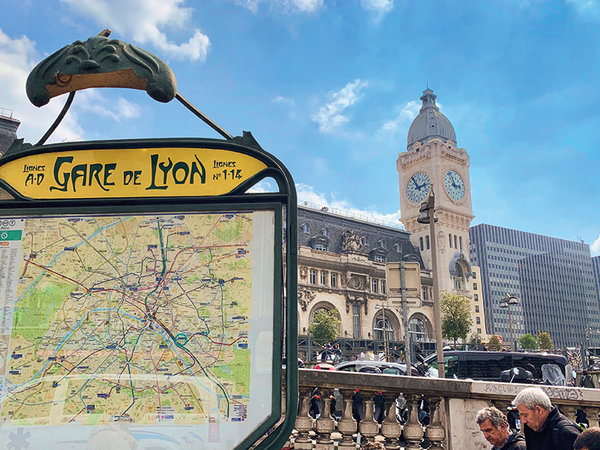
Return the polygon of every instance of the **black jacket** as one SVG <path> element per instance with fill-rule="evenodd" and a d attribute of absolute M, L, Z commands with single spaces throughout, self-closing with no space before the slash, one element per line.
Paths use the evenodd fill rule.
<path fill-rule="evenodd" d="M 526 450 L 526 444 L 525 439 L 522 435 L 517 432 L 513 432 L 507 439 L 502 446 L 503 447 L 498 447 L 494 446 L 491 450 Z"/>
<path fill-rule="evenodd" d="M 528 450 L 572 450 L 574 441 L 581 432 L 580 428 L 557 410 L 554 406 L 538 433 L 534 431 L 526 425 L 524 425 L 524 433 Z"/>

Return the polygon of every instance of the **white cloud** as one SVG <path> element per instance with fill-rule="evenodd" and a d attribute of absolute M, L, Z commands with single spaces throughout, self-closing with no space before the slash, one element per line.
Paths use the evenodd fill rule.
<path fill-rule="evenodd" d="M 393 10 L 394 6 L 394 0 L 360 0 L 360 3 L 363 8 L 375 15 L 375 21 L 378 22 L 387 14 Z"/>
<path fill-rule="evenodd" d="M 110 118 L 116 122 L 121 122 L 124 120 L 138 118 L 141 114 L 141 110 L 138 105 L 120 97 L 116 101 L 107 99 L 101 95 L 99 90 L 85 90 L 77 93 L 77 101 L 78 99 L 77 109 L 83 110 L 97 114 L 97 115 Z"/>
<path fill-rule="evenodd" d="M 407 135 L 408 128 L 414 119 L 418 114 L 421 105 L 415 101 L 410 101 L 399 108 L 398 114 L 392 119 L 384 123 L 381 127 L 378 133 L 381 136 L 397 135 L 398 134 Z"/>
<path fill-rule="evenodd" d="M 35 47 L 35 43 L 25 36 L 11 38 L 0 29 L 0 106 L 13 111 L 13 117 L 19 120 L 21 124 L 17 132 L 18 136 L 24 138 L 26 142 L 36 143 L 54 121 L 65 103 L 66 96 L 52 99 L 50 103 L 41 108 L 37 108 L 30 103 L 25 92 L 25 85 L 28 74 L 38 62 L 38 56 Z M 82 140 L 83 131 L 78 122 L 77 115 L 72 108 L 47 142 L 54 142 Z"/>
<path fill-rule="evenodd" d="M 591 246 L 591 252 L 592 256 L 600 256 L 600 234 L 599 236 L 596 240 Z"/>
<path fill-rule="evenodd" d="M 362 90 L 368 85 L 367 81 L 357 79 L 347 84 L 338 91 L 329 93 L 330 102 L 319 108 L 318 112 L 312 115 L 312 120 L 319 124 L 319 130 L 322 132 L 330 132 L 349 120 L 343 113 L 348 108 L 358 102 L 362 97 Z"/>
<path fill-rule="evenodd" d="M 298 204 L 301 206 L 306 206 L 318 209 L 325 208 L 330 212 L 384 225 L 403 228 L 399 221 L 400 217 L 400 210 L 390 213 L 382 213 L 372 209 L 367 210 L 356 208 L 350 205 L 348 201 L 336 199 L 332 196 L 328 196 L 314 191 L 313 187 L 299 182 L 296 187 L 298 198 Z"/>
<path fill-rule="evenodd" d="M 198 29 L 193 29 L 193 36 L 186 42 L 179 44 L 170 42 L 165 31 L 172 30 L 188 30 L 193 8 L 183 7 L 184 0 L 60 0 L 80 14 L 95 20 L 102 27 L 107 26 L 113 30 L 113 37 L 123 38 L 127 36 L 133 39 L 137 44 L 144 45 L 149 44 L 173 57 L 178 59 L 205 60 L 210 46 L 210 39 Z"/>
<path fill-rule="evenodd" d="M 324 0 L 236 0 L 236 3 L 246 8 L 252 12 L 257 13 L 261 4 L 266 4 L 272 9 L 290 14 L 301 13 L 312 13 L 318 11 L 323 6 Z"/>

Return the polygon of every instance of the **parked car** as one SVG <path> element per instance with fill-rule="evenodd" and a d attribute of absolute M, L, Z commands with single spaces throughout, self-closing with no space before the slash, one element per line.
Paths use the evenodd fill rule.
<path fill-rule="evenodd" d="M 406 375 L 407 371 L 406 368 L 406 364 L 381 361 L 363 360 L 357 360 L 355 361 L 350 361 L 341 363 L 335 366 L 336 370 L 343 371 L 367 373 L 376 373 L 398 375 Z M 415 376 L 419 376 L 423 375 L 416 367 L 412 367 L 411 375 Z"/>

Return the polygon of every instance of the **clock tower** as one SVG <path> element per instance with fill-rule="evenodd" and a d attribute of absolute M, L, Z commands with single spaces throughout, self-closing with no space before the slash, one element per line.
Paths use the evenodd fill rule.
<path fill-rule="evenodd" d="M 431 239 L 436 239 L 439 289 L 458 293 L 472 298 L 472 270 L 469 260 L 469 227 L 473 217 L 472 212 L 469 175 L 469 158 L 465 150 L 457 147 L 455 131 L 449 120 L 439 111 L 433 91 L 426 88 L 421 98 L 422 106 L 418 115 L 414 120 L 408 132 L 407 151 L 399 154 L 397 162 L 399 177 L 401 220 L 406 230 L 411 233 L 411 242 L 420 249 L 426 267 L 431 270 Z M 436 237 L 429 236 L 430 225 L 418 223 L 420 204 L 427 199 L 432 189 L 435 195 Z"/>

